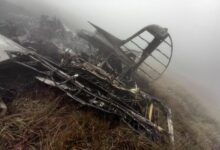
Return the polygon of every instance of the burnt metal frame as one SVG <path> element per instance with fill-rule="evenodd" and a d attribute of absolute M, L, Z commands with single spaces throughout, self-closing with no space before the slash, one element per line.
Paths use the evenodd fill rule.
<path fill-rule="evenodd" d="M 173 53 L 173 44 L 172 39 L 169 33 L 166 38 L 168 38 L 170 41 L 170 43 L 165 40 L 166 39 L 162 40 L 161 41 L 167 44 L 170 48 L 170 56 L 167 55 L 158 48 L 155 48 L 155 50 L 165 57 L 167 60 L 168 58 L 168 62 L 165 64 L 162 62 L 152 54 L 153 50 L 144 57 L 140 58 L 139 62 L 134 65 L 137 67 L 133 68 L 132 67 L 127 70 L 132 69 L 135 71 L 137 69 L 141 70 L 147 77 L 153 80 L 155 80 L 159 79 L 166 70 L 170 64 Z M 138 44 L 131 40 L 133 39 L 137 37 L 138 37 L 144 41 L 148 44 L 150 44 L 152 43 L 143 38 L 140 34 L 144 32 L 146 30 L 140 30 L 143 32 L 138 32 L 130 38 L 128 38 L 122 46 L 123 47 L 128 51 L 133 53 L 134 50 L 131 50 L 127 47 L 124 45 L 128 42 L 132 42 L 136 47 L 142 51 L 146 51 L 147 47 L 146 49 L 141 48 Z M 165 68 L 160 72 L 158 71 L 149 64 L 143 60 L 145 60 L 149 57 L 151 57 Z M 150 75 L 149 74 L 149 73 L 144 70 L 140 68 L 137 68 L 142 64 L 143 64 L 152 70 L 159 75 L 155 78 Z M 159 38 L 158 40 L 160 40 Z M 135 52 L 137 52 L 136 50 Z M 140 51 L 139 53 L 141 53 Z M 126 74 L 125 72 L 124 74 Z"/>
<path fill-rule="evenodd" d="M 68 73 L 60 68 L 59 66 L 52 61 L 34 52 L 27 53 L 17 52 L 8 52 L 9 55 L 12 61 L 16 63 L 32 70 L 38 73 L 36 79 L 48 85 L 53 86 L 57 88 L 66 93 L 66 95 L 83 105 L 95 108 L 107 113 L 113 114 L 119 116 L 123 122 L 124 122 L 133 129 L 140 134 L 144 134 L 150 138 L 155 141 L 166 141 L 166 137 L 169 137 L 169 142 L 172 142 L 173 135 L 172 128 L 167 131 L 156 125 L 151 122 L 143 116 L 133 108 L 129 106 L 130 105 L 123 101 L 123 99 L 114 94 L 112 94 L 106 89 L 111 88 L 111 91 L 117 90 L 121 90 L 123 94 L 123 92 L 127 92 L 127 95 L 132 94 L 127 91 L 124 91 L 113 86 L 109 83 L 95 76 L 89 72 L 78 67 L 72 69 L 73 73 Z M 171 118 L 171 114 L 170 110 L 166 107 L 157 99 L 152 97 L 151 101 L 152 100 L 162 106 L 165 113 L 167 115 L 168 127 L 170 126 L 169 123 Z M 97 83 L 102 80 L 108 87 L 105 89 Z M 96 82 L 92 81 L 91 82 L 91 77 L 96 78 Z M 129 97 L 130 101 L 132 101 L 136 98 Z"/>
<path fill-rule="evenodd" d="M 148 78 L 152 80 L 156 80 L 161 77 L 161 75 L 165 72 L 169 65 L 170 64 L 173 53 L 173 42 L 171 37 L 166 28 L 163 28 L 157 25 L 150 25 L 146 27 L 143 28 L 133 35 L 125 40 L 121 40 L 112 35 L 101 28 L 89 22 L 96 30 L 96 33 L 91 37 L 89 38 L 94 38 L 104 44 L 106 43 L 102 41 L 107 41 L 110 42 L 107 44 L 110 49 L 109 53 L 112 54 L 112 53 L 121 60 L 123 61 L 123 63 L 128 67 L 119 75 L 119 78 L 122 78 L 131 72 L 135 73 L 137 69 L 141 70 Z M 138 48 L 142 50 L 145 55 L 141 57 L 138 63 L 136 63 L 130 58 L 125 54 L 121 48 L 122 47 L 133 53 L 130 49 L 124 45 L 128 42 L 132 42 Z M 164 68 L 161 72 L 155 71 L 157 70 L 145 62 L 144 61 L 150 56 L 156 61 L 164 67 Z M 142 63 L 155 72 L 159 75 L 155 78 L 149 75 L 149 73 L 140 68 L 138 68 Z M 149 45 L 151 45 L 151 47 L 146 47 L 145 49 L 141 48 L 138 44 L 131 40 L 137 37 L 138 37 L 148 44 Z M 158 48 L 157 47 L 163 42 L 167 44 L 170 48 L 170 56 L 166 55 L 163 51 Z M 168 62 L 165 64 L 155 57 L 152 53 L 154 50 L 158 52 L 166 58 L 168 59 Z M 148 41 L 139 34 L 141 34 L 146 31 L 153 35 L 155 39 L 151 42 Z M 170 43 L 166 41 L 167 37 L 170 41 Z M 108 59 L 104 60 L 108 62 Z"/>

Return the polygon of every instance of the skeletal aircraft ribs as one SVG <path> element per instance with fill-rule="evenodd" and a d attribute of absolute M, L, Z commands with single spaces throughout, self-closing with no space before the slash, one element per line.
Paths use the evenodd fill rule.
<path fill-rule="evenodd" d="M 72 74 L 68 74 L 68 73 L 61 70 L 56 66 L 54 66 L 52 62 L 45 58 L 35 53 L 30 53 L 24 54 L 15 52 L 14 55 L 17 55 L 13 61 L 18 64 L 33 70 L 37 72 L 38 74 L 36 78 L 37 80 L 46 84 L 57 88 L 66 93 L 66 95 L 78 102 L 84 105 L 112 114 L 116 115 L 120 117 L 122 121 L 129 125 L 135 131 L 139 133 L 144 134 L 154 140 L 160 140 L 166 136 L 170 135 L 163 130 L 159 130 L 159 128 L 155 125 L 142 116 L 141 114 L 131 107 L 130 107 L 128 101 L 133 102 L 134 98 L 128 91 L 124 91 L 113 86 L 109 83 L 101 79 L 94 75 L 90 72 L 84 70 L 77 67 L 76 68 L 72 67 Z M 124 92 L 124 94 L 127 93 L 127 99 L 123 101 L 123 97 L 118 96 L 113 94 L 117 90 Z M 101 85 L 106 87 L 107 90 L 103 89 Z M 72 77 L 77 74 L 76 78 Z M 29 63 L 34 61 L 36 63 Z"/>

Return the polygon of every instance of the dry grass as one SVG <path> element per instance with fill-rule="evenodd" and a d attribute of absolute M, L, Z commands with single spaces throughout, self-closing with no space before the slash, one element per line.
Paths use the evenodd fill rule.
<path fill-rule="evenodd" d="M 21 95 L 11 102 L 7 103 L 9 111 L 7 115 L 0 119 L 0 150 L 33 150 L 37 149 L 46 150 L 79 150 L 83 149 L 102 150 L 160 150 L 171 149 L 164 145 L 157 145 L 153 143 L 144 136 L 135 134 L 132 130 L 122 123 L 118 123 L 118 118 L 113 117 L 82 106 L 72 101 L 58 92 L 44 87 L 41 87 Z M 167 83 L 160 82 L 151 89 L 151 92 L 166 101 L 173 111 L 173 117 L 175 132 L 175 149 L 180 150 L 216 150 L 220 149 L 218 139 L 217 139 L 219 127 L 215 122 L 206 116 L 204 110 L 188 92 L 176 86 L 167 86 Z"/>
<path fill-rule="evenodd" d="M 220 127 L 218 123 L 214 119 L 210 118 L 205 108 L 200 104 L 198 99 L 191 93 L 174 82 L 162 80 L 154 84 L 153 91 L 156 96 L 166 101 L 166 102 L 172 109 L 175 134 L 175 148 L 178 150 L 220 150 Z"/>
<path fill-rule="evenodd" d="M 143 136 L 135 134 L 132 130 L 122 124 L 118 123 L 113 116 L 99 115 L 100 112 L 85 108 L 83 108 L 72 102 L 66 97 L 58 96 L 53 90 L 34 91 L 36 92 L 27 93 L 19 97 L 8 105 L 10 110 L 9 114 L 0 120 L 0 149 L 4 150 L 7 149 L 21 150 L 32 149 L 52 150 L 75 149 L 81 150 L 82 149 L 107 150 L 121 149 L 130 150 L 141 149 L 159 149 L 159 146 L 154 144 Z"/>

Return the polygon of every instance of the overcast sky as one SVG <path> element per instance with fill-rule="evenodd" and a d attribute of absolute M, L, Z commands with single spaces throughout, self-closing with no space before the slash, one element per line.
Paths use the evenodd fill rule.
<path fill-rule="evenodd" d="M 52 14 L 67 20 L 74 24 L 79 28 L 88 28 L 87 20 L 96 24 L 117 36 L 124 39 L 143 27 L 150 24 L 158 24 L 169 29 L 170 34 L 173 38 L 174 46 L 174 52 L 173 59 L 169 68 L 165 75 L 179 75 L 188 81 L 189 89 L 190 87 L 190 81 L 199 88 L 203 89 L 208 100 L 217 102 L 220 95 L 220 57 L 220 0 L 136 0 L 61 0 L 13 0 L 13 1 L 38 12 L 46 13 L 50 12 Z M 198 90 L 194 90 L 198 93 L 205 94 L 199 90 Z M 220 102 L 219 102 L 215 109 L 220 108 Z"/>

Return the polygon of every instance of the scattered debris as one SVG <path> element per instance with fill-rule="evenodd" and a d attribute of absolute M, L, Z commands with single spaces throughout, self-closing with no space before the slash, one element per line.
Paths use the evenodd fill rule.
<path fill-rule="evenodd" d="M 25 28 L 25 36 L 23 38 L 13 35 L 13 39 L 23 46 L 20 51 L 8 50 L 0 49 L 0 53 L 7 55 L 7 59 L 1 60 L 0 65 L 1 76 L 0 81 L 0 86 L 7 91 L 10 89 L 16 89 L 15 84 L 21 90 L 36 80 L 47 85 L 58 89 L 74 100 L 85 106 L 91 107 L 100 110 L 104 113 L 116 115 L 137 133 L 144 134 L 156 142 L 163 142 L 174 143 L 174 136 L 171 115 L 171 110 L 160 100 L 150 95 L 142 89 L 143 84 L 159 78 L 169 65 L 172 55 L 173 47 L 171 38 L 166 29 L 156 25 L 151 25 L 144 28 L 126 40 L 120 40 L 94 24 L 90 24 L 96 29 L 96 33 L 91 33 L 84 31 L 80 31 L 76 37 L 70 32 L 66 30 L 60 21 L 42 16 L 37 27 L 33 29 Z M 86 43 L 81 51 L 73 41 L 79 39 Z M 2 108 L 7 105 L 2 104 Z M 157 65 L 153 66 L 156 61 Z M 3 97 L 2 91 L 0 94 Z"/>

